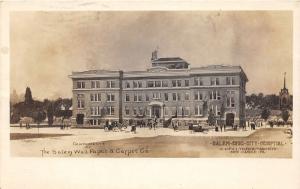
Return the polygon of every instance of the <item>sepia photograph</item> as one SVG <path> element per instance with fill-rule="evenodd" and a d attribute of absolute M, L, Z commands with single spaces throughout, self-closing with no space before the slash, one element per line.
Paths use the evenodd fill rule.
<path fill-rule="evenodd" d="M 11 11 L 9 17 L 10 41 L 10 128 L 10 156 L 17 157 L 114 158 L 293 158 L 293 12 L 280 10 L 226 11 L 208 11 L 197 11 Z"/>

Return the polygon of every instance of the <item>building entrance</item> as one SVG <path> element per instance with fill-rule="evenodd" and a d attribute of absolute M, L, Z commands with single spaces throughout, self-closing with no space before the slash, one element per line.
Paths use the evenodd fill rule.
<path fill-rule="evenodd" d="M 234 113 L 227 113 L 226 116 L 226 126 L 233 126 L 234 124 L 234 117 L 235 117 Z"/>
<path fill-rule="evenodd" d="M 82 125 L 84 122 L 84 114 L 77 114 L 76 119 L 76 123 L 80 125 Z"/>
<path fill-rule="evenodd" d="M 153 117 L 157 116 L 155 117 L 160 118 L 161 112 L 161 107 L 157 105 L 153 105 L 155 106 L 152 106 L 152 110 L 153 114 L 152 113 Z"/>

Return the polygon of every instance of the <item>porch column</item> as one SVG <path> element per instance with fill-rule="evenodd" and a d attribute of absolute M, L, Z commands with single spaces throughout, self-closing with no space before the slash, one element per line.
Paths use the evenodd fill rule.
<path fill-rule="evenodd" d="M 152 106 L 150 106 L 150 119 L 152 116 Z"/>

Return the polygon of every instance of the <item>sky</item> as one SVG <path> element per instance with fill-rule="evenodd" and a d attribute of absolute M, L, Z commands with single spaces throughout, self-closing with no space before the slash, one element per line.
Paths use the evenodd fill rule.
<path fill-rule="evenodd" d="M 292 12 L 286 11 L 171 11 L 129 11 L 125 12 L 115 11 L 94 12 L 90 11 L 72 12 L 34 12 L 13 12 L 10 16 L 10 50 L 11 54 L 10 61 L 10 85 L 11 91 L 16 90 L 18 94 L 24 93 L 27 86 L 31 88 L 33 97 L 37 99 L 54 99 L 60 97 L 72 97 L 72 82 L 68 76 L 74 71 L 83 71 L 91 69 L 136 70 L 145 70 L 151 66 L 150 60 L 152 51 L 158 48 L 158 57 L 181 57 L 191 64 L 191 67 L 196 67 L 221 64 L 242 66 L 249 80 L 246 86 L 247 93 L 278 94 L 283 85 L 283 72 L 287 73 L 287 87 L 292 94 L 292 74 L 293 68 L 292 61 L 293 27 Z"/>

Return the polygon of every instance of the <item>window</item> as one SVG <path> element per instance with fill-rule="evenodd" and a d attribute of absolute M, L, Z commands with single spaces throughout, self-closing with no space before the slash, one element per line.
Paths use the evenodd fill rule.
<path fill-rule="evenodd" d="M 116 86 L 115 81 L 107 81 L 106 84 L 106 88 L 115 88 Z"/>
<path fill-rule="evenodd" d="M 217 104 L 215 107 L 215 114 L 217 115 L 221 115 L 220 108 L 218 108 Z"/>
<path fill-rule="evenodd" d="M 168 101 L 168 93 L 164 93 L 165 102 L 166 101 Z"/>
<path fill-rule="evenodd" d="M 142 94 L 139 94 L 138 97 L 138 101 L 141 102 L 142 102 Z"/>
<path fill-rule="evenodd" d="M 99 116 L 101 112 L 101 110 L 99 106 L 95 107 L 91 107 L 91 116 Z"/>
<path fill-rule="evenodd" d="M 203 86 L 203 79 L 201 78 L 199 78 L 199 85 L 202 86 Z"/>
<path fill-rule="evenodd" d="M 230 107 L 230 103 L 231 105 L 230 101 L 230 97 L 227 97 L 226 103 L 227 107 Z"/>
<path fill-rule="evenodd" d="M 211 91 L 210 94 L 210 100 L 221 100 L 221 96 L 219 91 Z"/>
<path fill-rule="evenodd" d="M 144 113 L 144 111 L 142 107 L 138 107 L 138 111 L 139 115 L 143 115 Z"/>
<path fill-rule="evenodd" d="M 97 94 L 90 94 L 90 99 L 93 103 L 94 100 L 96 102 L 101 101 L 101 94 L 99 93 L 95 93 Z"/>
<path fill-rule="evenodd" d="M 227 107 L 235 107 L 235 91 L 229 91 L 227 97 L 226 103 Z"/>
<path fill-rule="evenodd" d="M 164 115 L 167 116 L 168 116 L 168 107 L 165 107 L 164 110 Z"/>
<path fill-rule="evenodd" d="M 78 108 L 85 108 L 85 103 L 84 99 L 79 99 L 78 98 L 77 103 Z"/>
<path fill-rule="evenodd" d="M 176 80 L 172 80 L 172 87 L 176 87 Z"/>
<path fill-rule="evenodd" d="M 182 81 L 180 80 L 172 80 L 172 87 L 181 87 L 182 85 Z"/>
<path fill-rule="evenodd" d="M 231 80 L 230 77 L 226 77 L 226 85 L 230 85 L 231 84 Z"/>
<path fill-rule="evenodd" d="M 147 81 L 147 87 L 151 88 L 154 87 L 154 82 L 152 81 Z"/>
<path fill-rule="evenodd" d="M 77 82 L 77 88 L 85 88 L 85 82 Z"/>
<path fill-rule="evenodd" d="M 114 102 L 115 100 L 115 95 L 113 94 L 107 94 L 107 101 L 110 102 Z"/>
<path fill-rule="evenodd" d="M 90 100 L 93 101 L 94 101 L 94 94 L 90 94 Z"/>
<path fill-rule="evenodd" d="M 181 106 L 177 108 L 177 114 L 181 116 L 184 114 L 183 106 L 182 108 Z"/>
<path fill-rule="evenodd" d="M 230 98 L 231 102 L 231 107 L 235 107 L 235 102 L 234 97 L 232 97 Z"/>
<path fill-rule="evenodd" d="M 177 97 L 176 99 L 177 96 L 176 93 L 172 93 L 173 101 L 176 101 Z"/>
<path fill-rule="evenodd" d="M 142 102 L 142 94 L 134 94 L 134 102 Z"/>
<path fill-rule="evenodd" d="M 90 122 L 91 125 L 100 125 L 101 121 L 98 119 L 91 119 Z"/>
<path fill-rule="evenodd" d="M 151 100 L 149 98 L 149 94 L 148 93 L 144 94 L 146 95 L 146 101 L 147 101 Z"/>
<path fill-rule="evenodd" d="M 142 88 L 142 81 L 138 81 L 138 88 Z"/>
<path fill-rule="evenodd" d="M 189 116 L 190 115 L 190 111 L 189 107 L 185 107 L 184 110 L 184 114 L 185 116 Z"/>
<path fill-rule="evenodd" d="M 181 96 L 180 93 L 177 93 L 177 100 L 180 101 L 181 100 Z"/>
<path fill-rule="evenodd" d="M 96 95 L 96 101 L 101 101 L 101 95 L 102 94 L 98 93 L 94 95 Z"/>
<path fill-rule="evenodd" d="M 216 85 L 220 85 L 220 83 L 219 78 L 216 78 Z"/>
<path fill-rule="evenodd" d="M 161 81 L 155 81 L 155 87 L 161 87 Z"/>
<path fill-rule="evenodd" d="M 162 87 L 168 87 L 168 81 L 164 80 L 162 82 Z"/>
<path fill-rule="evenodd" d="M 100 81 L 91 81 L 91 88 L 100 88 Z"/>
<path fill-rule="evenodd" d="M 137 115 L 137 110 L 134 106 L 133 110 L 133 114 L 136 115 Z"/>
<path fill-rule="evenodd" d="M 199 78 L 194 78 L 194 85 L 197 86 L 199 85 Z"/>
<path fill-rule="evenodd" d="M 133 88 L 137 88 L 138 85 L 136 81 L 133 81 Z"/>
<path fill-rule="evenodd" d="M 200 76 L 200 78 L 194 78 L 194 85 L 197 86 L 203 86 L 203 80 Z"/>
<path fill-rule="evenodd" d="M 115 114 L 115 110 L 114 106 L 109 106 L 108 105 L 107 110 L 108 115 L 114 115 Z"/>
<path fill-rule="evenodd" d="M 195 111 L 195 115 L 198 116 L 202 116 L 203 114 L 202 110 L 203 112 L 202 107 L 202 106 L 197 105 L 193 108 L 195 108 L 194 111 Z"/>
<path fill-rule="evenodd" d="M 189 80 L 185 80 L 185 86 L 189 86 Z"/>
<path fill-rule="evenodd" d="M 216 85 L 216 78 L 211 78 L 211 85 Z"/>
<path fill-rule="evenodd" d="M 194 100 L 203 100 L 203 94 L 199 91 L 197 92 L 195 92 L 194 95 Z"/>
<path fill-rule="evenodd" d="M 153 93 L 153 99 L 160 99 L 161 98 L 161 94 L 159 93 Z"/>
<path fill-rule="evenodd" d="M 129 102 L 130 100 L 130 96 L 131 95 L 127 94 L 125 96 L 125 102 Z"/>
<path fill-rule="evenodd" d="M 235 107 L 235 101 L 234 97 L 227 97 L 227 107 Z"/>
<path fill-rule="evenodd" d="M 199 92 L 195 92 L 197 93 L 194 93 L 194 100 L 199 100 Z"/>
<path fill-rule="evenodd" d="M 185 93 L 185 100 L 189 100 L 190 98 L 190 97 L 189 93 Z"/>
<path fill-rule="evenodd" d="M 84 94 L 77 94 L 77 98 L 84 98 Z"/>
<path fill-rule="evenodd" d="M 177 111 L 177 108 L 175 107 L 171 107 L 171 113 L 169 113 L 173 116 L 176 115 Z"/>
<path fill-rule="evenodd" d="M 80 108 L 85 108 L 85 105 L 84 94 L 77 94 L 77 107 Z"/>
<path fill-rule="evenodd" d="M 232 77 L 231 79 L 231 83 L 232 85 L 236 85 L 236 82 L 235 77 Z"/>
<path fill-rule="evenodd" d="M 177 80 L 177 87 L 181 87 L 181 80 Z"/>
<path fill-rule="evenodd" d="M 226 77 L 226 85 L 236 85 L 236 78 L 234 77 Z"/>
<path fill-rule="evenodd" d="M 128 82 L 125 83 L 125 88 L 130 88 L 130 83 Z"/>
<path fill-rule="evenodd" d="M 216 91 L 217 100 L 221 100 L 221 96 L 219 91 Z"/>
<path fill-rule="evenodd" d="M 125 107 L 125 115 L 129 115 L 130 114 L 130 110 L 126 105 Z"/>
<path fill-rule="evenodd" d="M 172 93 L 172 97 L 173 101 L 180 101 L 181 99 L 180 94 L 178 93 Z"/>

